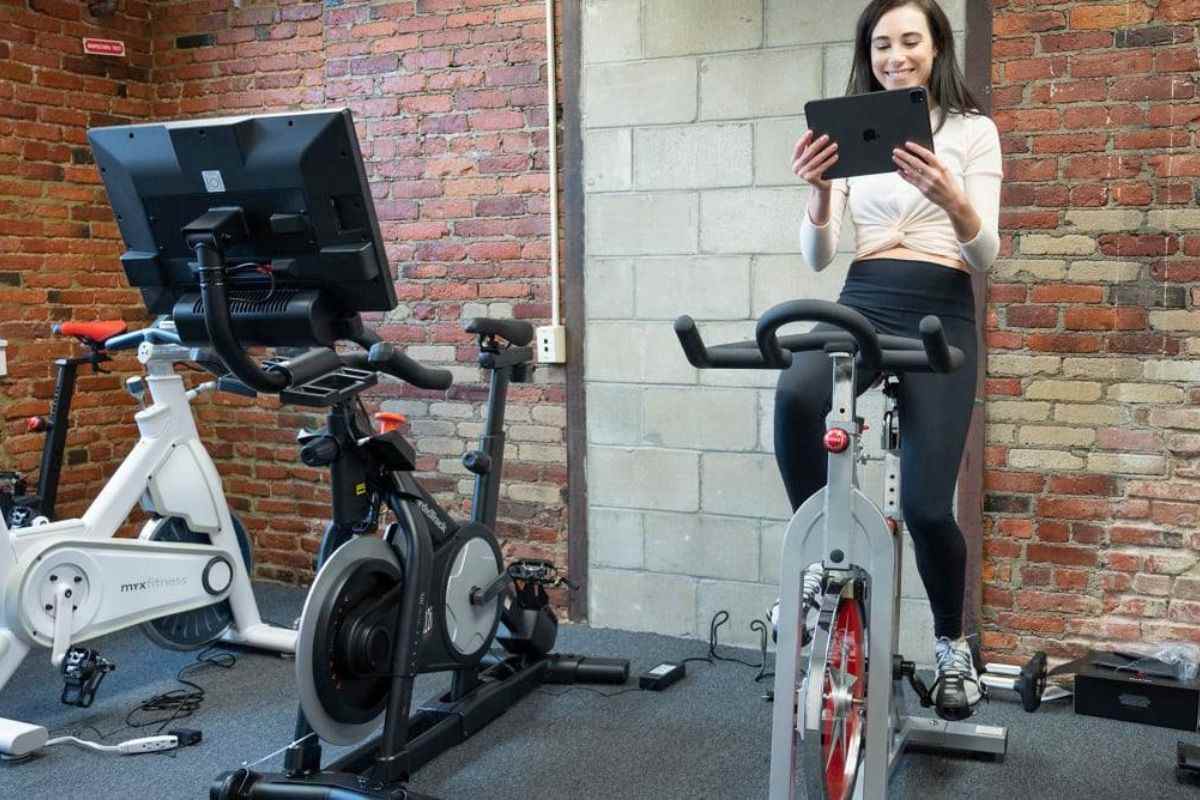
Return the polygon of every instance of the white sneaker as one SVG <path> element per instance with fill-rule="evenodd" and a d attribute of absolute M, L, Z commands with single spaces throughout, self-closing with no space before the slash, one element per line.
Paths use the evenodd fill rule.
<path fill-rule="evenodd" d="M 947 637 L 938 637 L 934 644 L 937 674 L 931 691 L 938 716 L 950 720 L 963 720 L 971 715 L 973 707 L 980 701 L 982 694 L 971 648 L 965 637 L 952 640 Z"/>
<path fill-rule="evenodd" d="M 822 590 L 823 569 L 820 562 L 814 562 L 807 567 L 803 575 L 801 606 L 802 617 L 804 622 L 802 630 L 802 647 L 807 645 L 811 640 L 819 610 Z M 776 600 L 769 612 L 769 617 L 772 628 L 772 639 L 777 643 L 778 635 L 778 624 L 780 608 L 780 601 Z"/>

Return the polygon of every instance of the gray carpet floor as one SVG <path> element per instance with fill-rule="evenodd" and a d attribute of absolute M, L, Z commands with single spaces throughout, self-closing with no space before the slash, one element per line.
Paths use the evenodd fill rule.
<path fill-rule="evenodd" d="M 577 800 L 673 800 L 687 798 L 766 798 L 771 705 L 761 698 L 767 685 L 754 683 L 755 670 L 730 663 L 690 663 L 684 680 L 662 693 L 631 692 L 612 697 L 566 687 L 549 687 L 531 695 L 475 737 L 430 763 L 418 773 L 412 787 L 442 800 L 557 798 Z M 1015 701 L 997 698 L 978 713 L 975 722 L 1009 726 L 1009 753 L 1002 763 L 926 754 L 910 754 L 892 781 L 892 798 L 928 798 L 1108 800 L 1200 797 L 1200 789 L 1176 784 L 1173 771 L 1176 740 L 1200 743 L 1200 737 L 1174 731 L 1074 715 L 1068 699 L 1027 716 Z M 70 796 L 156 800 L 202 800 L 218 773 L 267 756 L 291 739 L 295 708 L 292 662 L 276 657 L 242 652 L 232 669 L 206 667 L 189 676 L 208 692 L 200 711 L 178 726 L 202 729 L 202 744 L 171 754 L 120 757 L 60 745 L 25 763 L 0 763 L 0 798 L 35 800 Z M 59 705 L 61 686 L 44 650 L 34 651 L 0 695 L 0 716 L 47 724 L 55 734 L 72 733 L 91 738 L 120 729 L 129 710 L 150 695 L 175 688 L 174 676 L 195 654 L 166 652 L 148 644 L 139 632 L 129 631 L 92 644 L 118 664 L 89 710 Z M 559 651 L 630 657 L 635 674 L 662 661 L 705 655 L 707 642 L 565 625 L 560 632 Z M 303 603 L 300 590 L 264 583 L 256 588 L 265 619 L 292 620 Z M 416 699 L 423 699 L 446 685 L 443 676 L 423 676 Z M 107 736 L 107 744 L 154 732 L 143 728 Z M 279 756 L 261 762 L 260 770 L 280 765 Z M 723 650 L 753 661 L 756 653 Z"/>

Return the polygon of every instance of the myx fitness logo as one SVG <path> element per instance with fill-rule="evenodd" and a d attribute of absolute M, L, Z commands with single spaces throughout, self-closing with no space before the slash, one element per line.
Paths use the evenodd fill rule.
<path fill-rule="evenodd" d="M 120 593 L 156 590 L 179 586 L 186 584 L 188 580 L 186 577 L 158 578 L 151 577 L 144 580 L 130 582 L 121 584 Z"/>

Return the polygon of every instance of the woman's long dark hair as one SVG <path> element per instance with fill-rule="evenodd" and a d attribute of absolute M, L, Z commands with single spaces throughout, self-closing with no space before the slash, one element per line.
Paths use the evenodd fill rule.
<path fill-rule="evenodd" d="M 933 62 L 929 84 L 929 93 L 933 102 L 941 110 L 937 131 L 941 130 L 948 113 L 969 114 L 981 114 L 982 107 L 968 87 L 956 59 L 954 38 L 950 22 L 936 0 L 872 0 L 857 21 L 853 64 L 847 86 L 846 95 L 855 95 L 884 90 L 876 78 L 871 67 L 871 36 L 881 18 L 892 10 L 910 5 L 916 7 L 925 14 L 937 54 Z"/>

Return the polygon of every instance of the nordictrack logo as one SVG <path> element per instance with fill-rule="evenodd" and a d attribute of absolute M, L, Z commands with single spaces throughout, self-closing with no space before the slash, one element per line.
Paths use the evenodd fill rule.
<path fill-rule="evenodd" d="M 148 578 L 144 580 L 125 583 L 121 584 L 120 593 L 156 590 L 183 585 L 189 580 L 185 577 L 175 577 L 173 578 Z"/>

